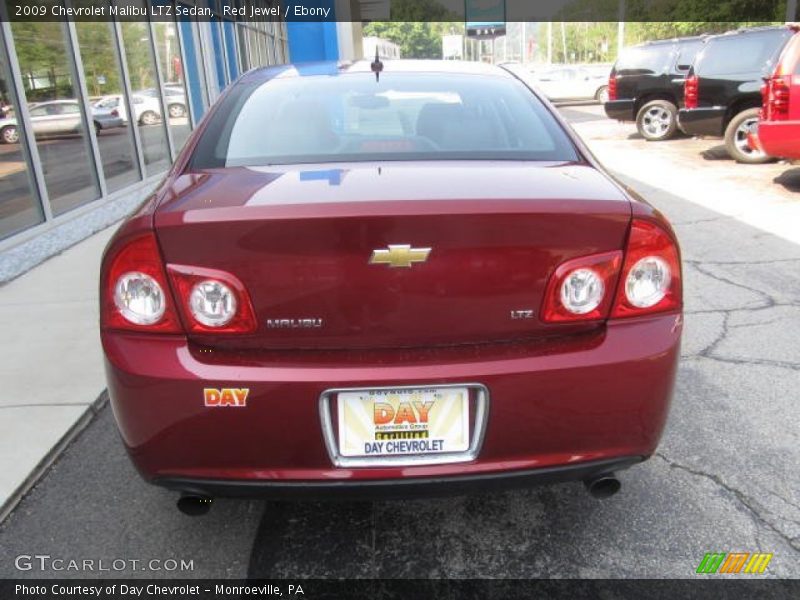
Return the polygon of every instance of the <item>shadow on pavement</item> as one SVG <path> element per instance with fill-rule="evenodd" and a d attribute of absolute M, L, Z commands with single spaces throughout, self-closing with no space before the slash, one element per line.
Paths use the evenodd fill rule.
<path fill-rule="evenodd" d="M 725 147 L 724 144 L 719 144 L 701 152 L 701 156 L 706 160 L 732 160 Z"/>
<path fill-rule="evenodd" d="M 800 167 L 796 167 L 790 169 L 773 179 L 774 182 L 783 186 L 787 190 L 793 192 L 800 192 Z"/>

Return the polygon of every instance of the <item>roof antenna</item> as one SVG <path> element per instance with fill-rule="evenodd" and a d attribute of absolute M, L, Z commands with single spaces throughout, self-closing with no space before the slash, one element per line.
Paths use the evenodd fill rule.
<path fill-rule="evenodd" d="M 385 65 L 380 60 L 378 48 L 376 46 L 375 59 L 371 64 L 371 69 L 375 74 L 376 82 L 379 82 L 379 77 Z"/>

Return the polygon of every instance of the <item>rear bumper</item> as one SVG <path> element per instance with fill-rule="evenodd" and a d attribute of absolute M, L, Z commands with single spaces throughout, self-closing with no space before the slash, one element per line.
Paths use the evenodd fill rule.
<path fill-rule="evenodd" d="M 636 119 L 636 115 L 634 114 L 635 100 L 631 99 L 621 99 L 604 103 L 604 109 L 607 116 L 612 119 L 623 121 L 633 121 Z"/>
<path fill-rule="evenodd" d="M 122 118 L 106 118 L 99 120 L 95 120 L 95 123 L 97 123 L 101 129 L 110 129 L 123 127 L 124 123 Z"/>
<path fill-rule="evenodd" d="M 425 489 L 450 481 L 502 474 L 522 481 L 538 478 L 554 468 L 560 477 L 583 479 L 597 468 L 609 469 L 602 461 L 634 462 L 653 453 L 665 424 L 678 361 L 682 321 L 678 314 L 612 322 L 593 333 L 535 342 L 413 350 L 236 353 L 196 348 L 183 337 L 114 333 L 103 333 L 110 398 L 121 435 L 136 466 L 144 478 L 172 488 L 214 492 L 229 488 L 271 490 L 363 488 L 364 482 L 378 487 L 412 479 Z M 346 468 L 335 466 L 324 442 L 319 397 L 330 388 L 372 388 L 382 386 L 462 384 L 471 382 L 485 386 L 490 396 L 483 443 L 475 459 L 460 463 Z M 250 388 L 246 407 L 205 407 L 203 391 L 207 387 Z"/>
<path fill-rule="evenodd" d="M 678 113 L 678 125 L 681 130 L 688 135 L 695 136 L 700 136 L 721 137 L 724 133 L 724 124 L 725 116 L 727 111 L 726 107 L 703 107 L 692 109 L 680 109 Z"/>
<path fill-rule="evenodd" d="M 396 499 L 464 494 L 507 490 L 568 481 L 589 480 L 605 474 L 619 471 L 643 461 L 647 457 L 623 457 L 621 458 L 537 469 L 461 476 L 411 478 L 405 479 L 350 481 L 308 481 L 218 480 L 179 478 L 160 478 L 151 482 L 171 490 L 189 494 L 216 497 L 254 497 L 272 499 L 334 500 L 391 498 Z"/>
<path fill-rule="evenodd" d="M 758 125 L 758 131 L 753 140 L 761 150 L 770 156 L 793 159 L 800 159 L 800 121 L 761 121 Z"/>

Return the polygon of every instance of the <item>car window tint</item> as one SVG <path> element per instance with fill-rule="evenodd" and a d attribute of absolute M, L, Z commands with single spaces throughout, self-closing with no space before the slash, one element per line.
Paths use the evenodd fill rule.
<path fill-rule="evenodd" d="M 80 107 L 76 104 L 61 104 L 61 110 L 62 114 L 76 114 L 80 112 Z"/>
<path fill-rule="evenodd" d="M 39 107 L 31 110 L 30 113 L 31 117 L 40 117 L 47 116 L 48 112 L 46 107 Z"/>
<path fill-rule="evenodd" d="M 226 97 L 226 106 L 221 106 L 201 138 L 192 163 L 195 168 L 230 166 L 382 160 L 423 160 L 466 159 L 497 160 L 575 160 L 577 156 L 570 140 L 549 112 L 526 86 L 512 77 L 480 77 L 445 74 L 384 74 L 377 84 L 371 73 L 326 77 L 311 76 L 273 79 Z"/>
<path fill-rule="evenodd" d="M 662 72 L 667 67 L 673 48 L 672 44 L 658 44 L 658 45 L 643 47 L 634 47 L 624 50 L 618 59 L 616 67 L 617 71 L 629 71 L 640 74 L 657 74 Z"/>
<path fill-rule="evenodd" d="M 694 62 L 696 55 L 703 46 L 703 42 L 699 41 L 694 42 L 689 42 L 683 43 L 678 46 L 678 54 L 675 65 L 687 65 L 691 66 Z"/>
<path fill-rule="evenodd" d="M 740 73 L 759 73 L 769 65 L 783 45 L 789 34 L 789 29 L 777 31 L 766 31 L 741 35 L 714 38 L 709 41 L 699 58 L 695 68 L 696 73 L 701 76 L 722 76 Z"/>

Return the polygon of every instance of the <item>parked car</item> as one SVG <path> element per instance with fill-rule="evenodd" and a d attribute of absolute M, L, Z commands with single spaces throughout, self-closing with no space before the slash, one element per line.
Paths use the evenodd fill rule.
<path fill-rule="evenodd" d="M 561 65 L 545 69 L 532 71 L 532 79 L 545 96 L 552 101 L 583 100 L 596 100 L 604 103 L 608 97 L 608 74 L 607 67 L 601 70 L 580 66 Z"/>
<path fill-rule="evenodd" d="M 29 111 L 31 124 L 34 134 L 38 137 L 45 137 L 74 134 L 80 134 L 82 130 L 82 123 L 81 110 L 78 101 L 69 99 L 37 103 L 30 106 Z M 120 116 L 112 110 L 100 107 L 92 107 L 92 120 L 97 134 L 102 130 L 124 126 Z M 18 143 L 19 135 L 16 117 L 10 117 L 0 120 L 0 140 L 7 144 Z"/>
<path fill-rule="evenodd" d="M 665 424 L 679 358 L 682 317 L 681 266 L 677 238 L 662 214 L 615 182 L 541 96 L 512 73 L 491 65 L 445 61 L 392 61 L 377 78 L 369 61 L 256 69 L 232 85 L 203 120 L 155 195 L 118 229 L 103 254 L 100 290 L 101 333 L 112 409 L 132 460 L 145 480 L 182 493 L 178 507 L 191 514 L 206 512 L 213 497 L 227 495 L 393 496 L 437 490 L 453 493 L 568 479 L 585 481 L 592 495 L 605 497 L 620 489 L 614 473 L 653 455 Z"/>
<path fill-rule="evenodd" d="M 161 105 L 158 98 L 139 94 L 131 94 L 131 101 L 134 107 L 136 122 L 143 125 L 152 125 L 158 123 L 161 119 Z M 117 94 L 105 96 L 93 105 L 96 108 L 101 108 L 115 110 L 121 115 L 124 123 L 128 122 L 127 108 L 122 95 Z"/>
<path fill-rule="evenodd" d="M 163 89 L 165 100 L 167 104 L 168 114 L 171 118 L 179 118 L 187 115 L 187 105 L 186 96 L 182 85 L 178 84 L 164 84 Z M 149 88 L 136 93 L 154 98 L 159 96 L 157 88 Z"/>
<path fill-rule="evenodd" d="M 797 32 L 785 47 L 775 70 L 762 86 L 762 105 L 756 135 L 751 138 L 751 145 L 771 156 L 793 159 L 800 159 L 800 32 Z"/>
<path fill-rule="evenodd" d="M 761 102 L 761 85 L 764 77 L 771 72 L 781 51 L 796 29 L 787 26 L 741 29 L 709 38 L 685 80 L 684 101 L 685 107 L 678 112 L 678 124 L 685 133 L 695 136 L 724 137 L 725 147 L 731 157 L 741 163 L 762 163 L 771 159 L 768 155 L 750 145 L 748 138 L 758 121 Z"/>
<path fill-rule="evenodd" d="M 603 106 L 608 117 L 622 121 L 635 121 L 640 135 L 650 141 L 670 140 L 677 132 L 677 111 L 683 105 L 684 79 L 694 61 L 696 55 L 703 46 L 704 37 L 688 37 L 650 42 L 627 48 L 622 52 L 613 67 L 608 81 L 609 97 Z"/>

